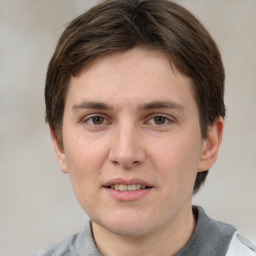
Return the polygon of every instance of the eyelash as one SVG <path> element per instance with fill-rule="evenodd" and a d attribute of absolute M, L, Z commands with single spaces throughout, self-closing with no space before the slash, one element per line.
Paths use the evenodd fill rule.
<path fill-rule="evenodd" d="M 174 121 L 168 117 L 164 115 L 159 114 L 155 114 L 157 115 L 152 116 L 147 123 L 150 123 L 151 120 L 154 120 L 154 123 L 153 125 L 161 126 L 166 125 L 169 123 L 171 123 Z M 164 119 L 164 122 L 160 124 L 158 124 L 155 122 L 156 120 L 156 118 L 160 118 Z"/>
<path fill-rule="evenodd" d="M 87 123 L 93 126 L 100 126 L 106 124 L 107 120 L 104 116 L 100 115 L 93 115 L 89 116 L 82 120 L 84 122 L 82 123 Z M 93 123 L 94 118 L 95 119 L 98 118 L 102 120 L 104 122 L 100 124 L 97 124 Z"/>
<path fill-rule="evenodd" d="M 166 125 L 170 123 L 173 123 L 173 120 L 170 118 L 164 115 L 160 114 L 153 114 L 155 115 L 151 115 L 149 119 L 144 123 L 149 124 L 150 124 L 158 126 L 162 126 Z M 108 124 L 106 123 L 111 123 L 102 115 L 98 114 L 96 115 L 92 115 L 88 116 L 84 119 L 81 121 L 84 123 L 86 123 L 92 126 L 98 126 L 98 127 Z M 97 121 L 103 121 L 99 124 L 95 124 L 94 120 L 95 121 L 96 117 L 97 118 L 101 119 Z M 156 121 L 157 118 L 162 119 L 163 123 L 157 124 Z M 152 119 L 154 123 L 151 123 Z"/>

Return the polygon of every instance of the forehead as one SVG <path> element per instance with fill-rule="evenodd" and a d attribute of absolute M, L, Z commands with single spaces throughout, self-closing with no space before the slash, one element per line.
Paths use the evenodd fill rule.
<path fill-rule="evenodd" d="M 144 100 L 149 101 L 162 100 L 172 100 L 173 97 L 176 97 L 176 101 L 185 101 L 188 96 L 193 97 L 191 82 L 190 78 L 184 75 L 174 66 L 169 58 L 163 52 L 137 47 L 136 48 L 123 52 L 111 54 L 103 57 L 98 58 L 91 63 L 80 72 L 76 77 L 72 77 L 70 83 L 67 98 L 71 98 L 76 101 L 83 100 L 83 98 L 97 98 L 98 101 L 105 100 L 115 101 L 132 100 L 133 102 L 137 99 L 139 101 Z"/>
<path fill-rule="evenodd" d="M 190 78 L 180 72 L 174 64 L 169 56 L 166 52 L 142 46 L 138 46 L 131 49 L 125 51 L 117 52 L 98 57 L 93 60 L 86 65 L 78 75 L 72 78 L 78 77 L 86 73 L 87 73 L 88 78 L 91 72 L 96 72 L 100 75 L 106 75 L 108 69 L 111 71 L 110 76 L 121 75 L 126 75 L 137 72 L 142 74 L 147 73 L 151 76 L 160 72 L 163 74 L 167 71 L 168 75 L 171 71 L 177 78 L 189 81 L 190 83 Z M 114 72 L 113 68 L 114 69 L 119 72 Z"/>

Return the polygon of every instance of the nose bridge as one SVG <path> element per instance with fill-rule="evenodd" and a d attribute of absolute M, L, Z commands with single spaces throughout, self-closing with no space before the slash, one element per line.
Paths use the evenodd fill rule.
<path fill-rule="evenodd" d="M 138 164 L 144 161 L 145 157 L 145 155 L 144 151 L 140 142 L 140 135 L 138 129 L 134 123 L 130 120 L 121 123 L 115 128 L 110 155 L 111 161 L 114 163 L 124 167 L 130 167 L 134 165 L 134 164 Z"/>

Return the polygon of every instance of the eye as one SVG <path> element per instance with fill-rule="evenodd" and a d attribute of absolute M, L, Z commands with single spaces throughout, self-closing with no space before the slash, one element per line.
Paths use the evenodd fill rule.
<path fill-rule="evenodd" d="M 166 117 L 161 116 L 157 116 L 153 118 L 155 123 L 159 125 L 165 124 L 166 122 L 167 121 L 168 121 Z"/>
<path fill-rule="evenodd" d="M 85 123 L 89 123 L 91 125 L 96 125 L 96 126 L 105 124 L 107 122 L 105 118 L 101 116 L 92 116 L 84 120 Z"/>
<path fill-rule="evenodd" d="M 172 122 L 171 119 L 161 115 L 157 115 L 153 117 L 148 121 L 149 124 L 162 125 Z"/>

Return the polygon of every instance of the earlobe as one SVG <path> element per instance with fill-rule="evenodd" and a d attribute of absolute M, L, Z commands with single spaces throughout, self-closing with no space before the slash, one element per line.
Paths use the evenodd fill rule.
<path fill-rule="evenodd" d="M 218 153 L 222 139 L 223 130 L 224 126 L 224 121 L 222 117 L 219 117 L 217 121 L 212 125 L 208 127 L 208 129 L 207 136 L 202 144 L 202 151 L 200 160 L 198 168 L 198 172 L 202 172 L 210 169 L 215 162 L 217 158 Z"/>
<path fill-rule="evenodd" d="M 63 173 L 68 173 L 68 168 L 67 168 L 65 152 L 64 151 L 59 144 L 57 140 L 56 134 L 53 128 L 50 128 L 51 137 L 54 148 L 55 154 L 58 162 L 60 166 Z"/>

